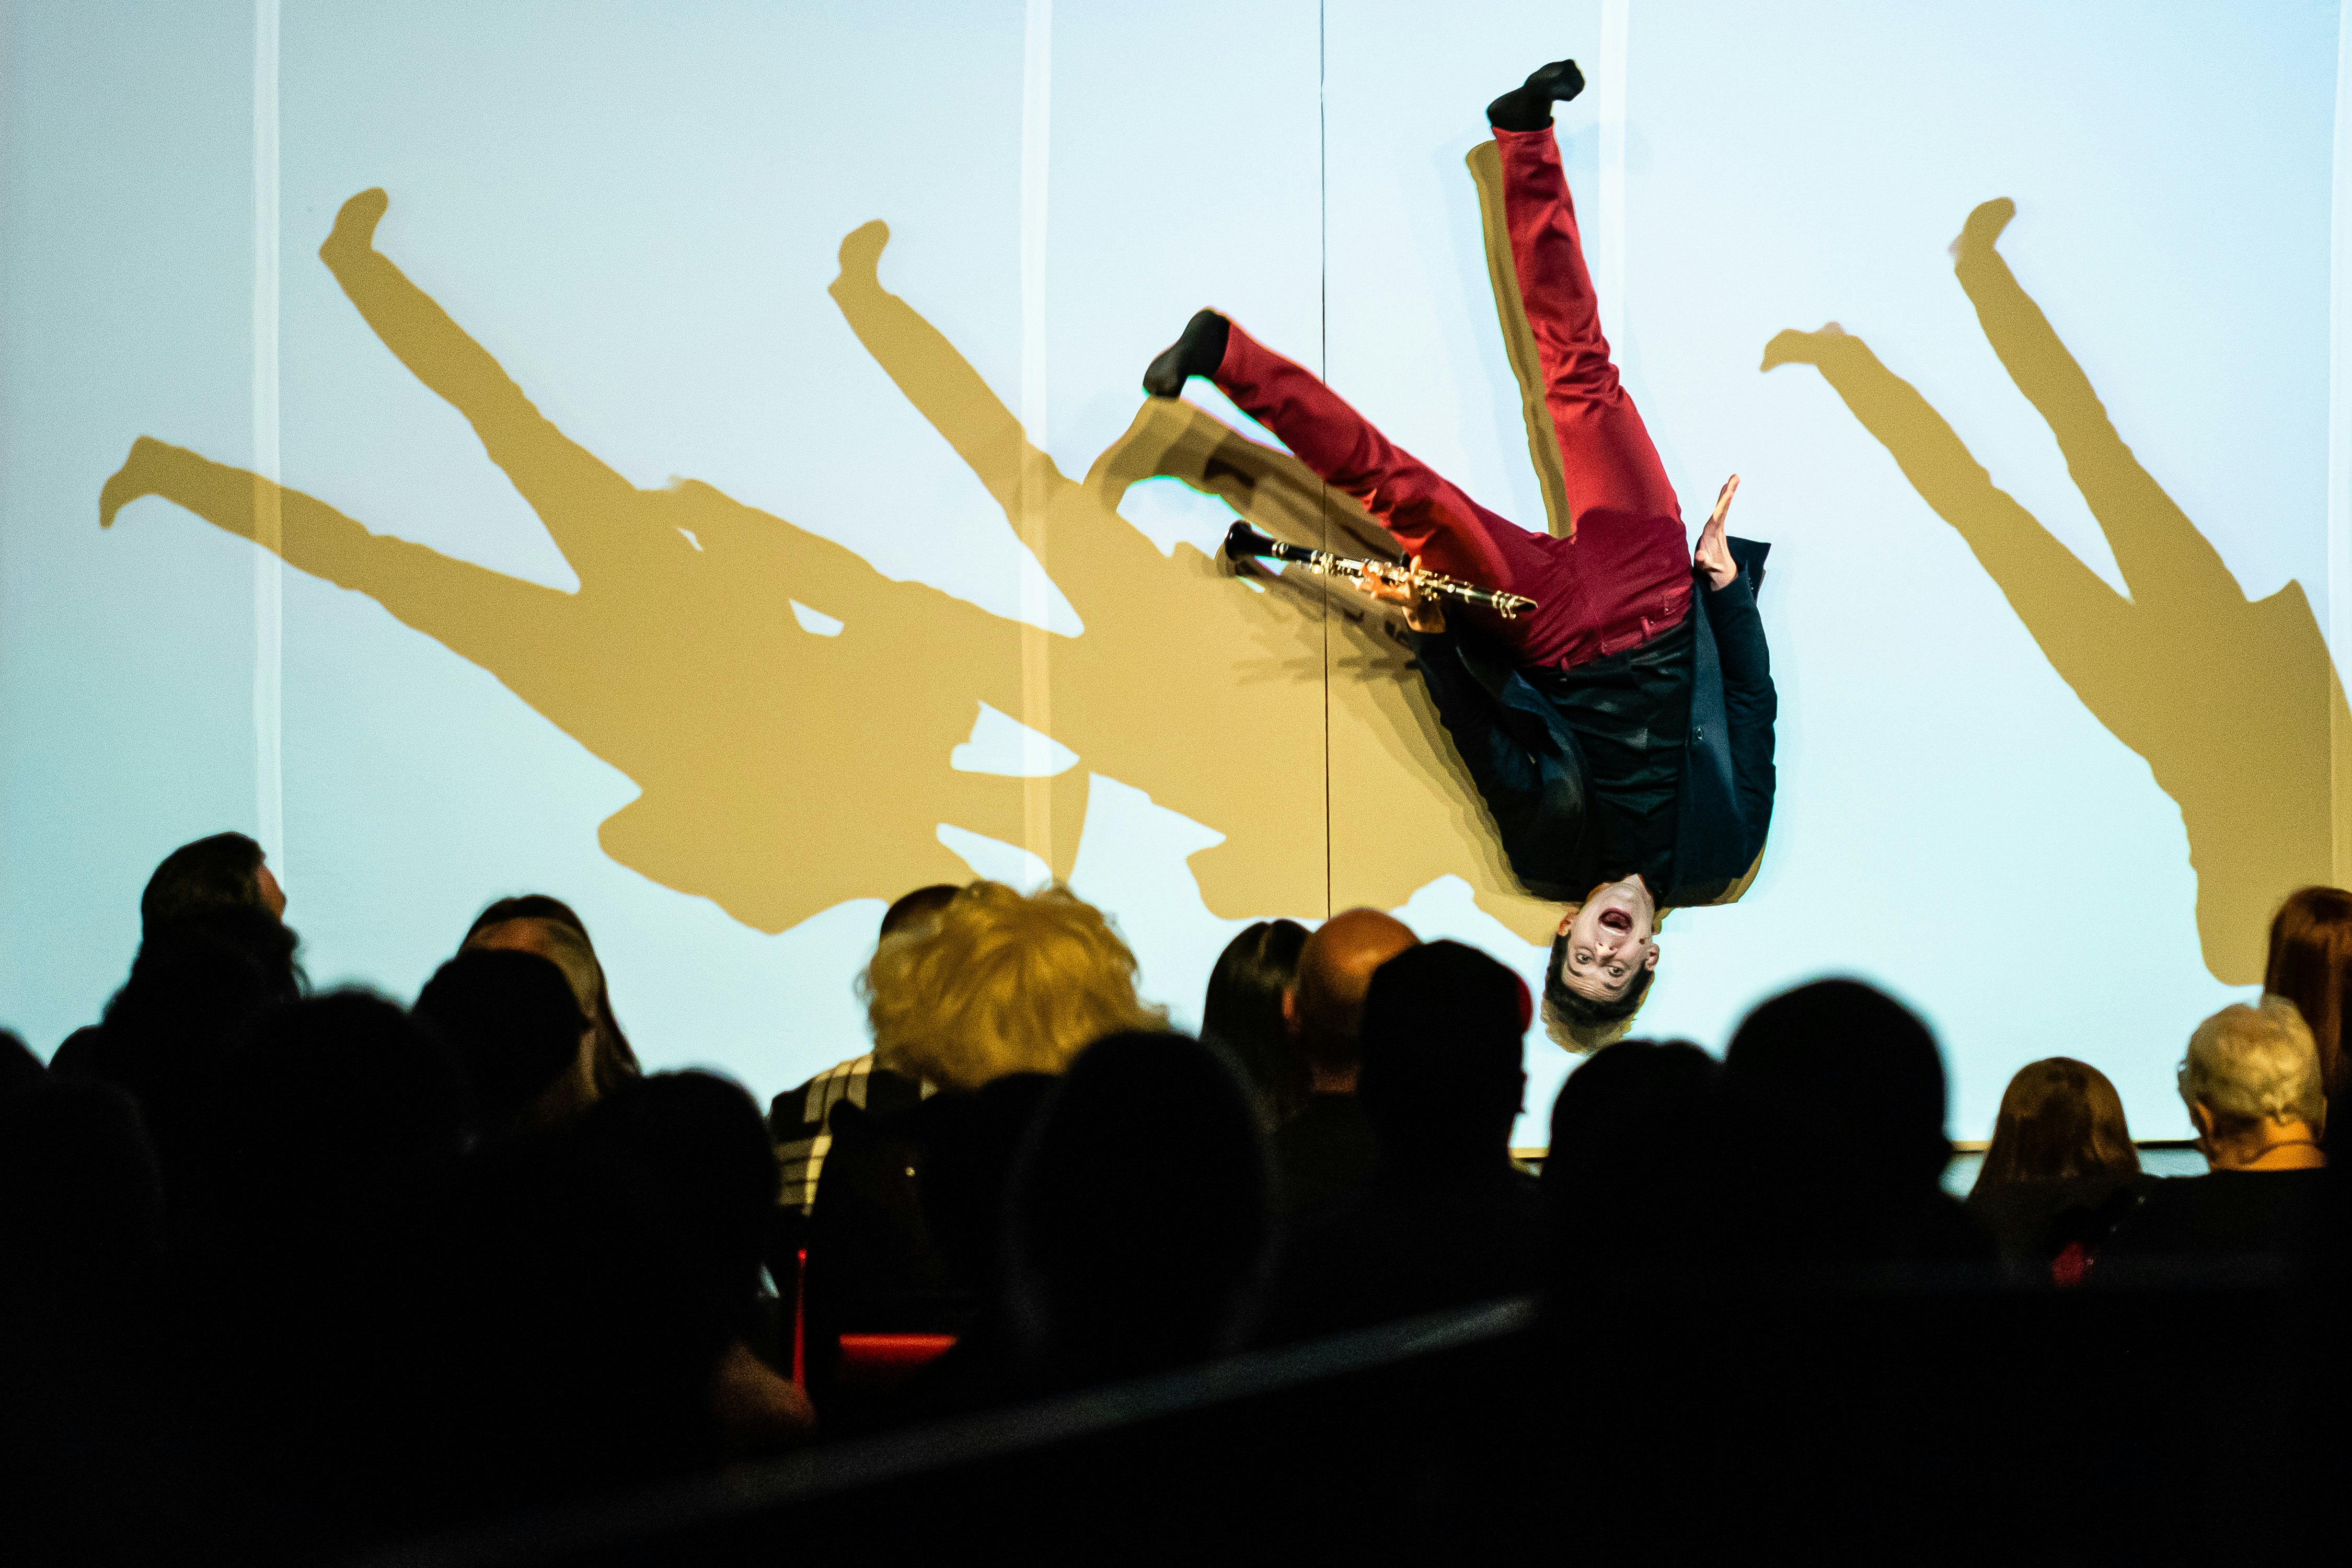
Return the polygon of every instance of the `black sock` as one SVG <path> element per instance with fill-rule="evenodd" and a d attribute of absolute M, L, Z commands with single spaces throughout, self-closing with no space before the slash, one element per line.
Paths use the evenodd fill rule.
<path fill-rule="evenodd" d="M 1144 374 L 1143 387 L 1149 395 L 1173 398 L 1181 394 L 1184 382 L 1193 375 L 1213 376 L 1222 363 L 1229 338 L 1230 320 L 1214 311 L 1205 309 L 1195 313 L 1176 342 L 1153 359 Z"/>
<path fill-rule="evenodd" d="M 1584 89 L 1585 81 L 1572 58 L 1549 63 L 1530 74 L 1522 86 L 1495 99 L 1486 109 L 1489 121 L 1496 129 L 1524 132 L 1543 130 L 1551 124 L 1551 103 L 1572 100 Z"/>

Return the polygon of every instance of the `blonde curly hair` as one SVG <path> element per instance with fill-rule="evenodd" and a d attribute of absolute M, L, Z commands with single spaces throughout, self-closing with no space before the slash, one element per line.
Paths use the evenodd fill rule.
<path fill-rule="evenodd" d="M 938 914 L 883 940 L 857 986 L 871 1024 L 877 1067 L 950 1090 L 970 1091 L 1014 1071 L 1059 1073 L 1087 1045 L 1126 1029 L 1166 1027 L 1165 1010 L 1147 1005 L 1135 994 L 1138 962 L 1101 912 L 1058 884 L 1026 896 L 1001 883 L 981 880 L 963 888 Z"/>

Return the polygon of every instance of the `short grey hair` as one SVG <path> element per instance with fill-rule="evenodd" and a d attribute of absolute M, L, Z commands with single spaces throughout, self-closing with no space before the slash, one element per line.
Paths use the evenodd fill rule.
<path fill-rule="evenodd" d="M 2231 1005 L 2205 1020 L 2193 1033 L 2177 1079 L 2184 1102 L 2202 1105 L 2217 1117 L 2244 1121 L 2299 1120 L 2316 1127 L 2325 1120 L 2326 1103 L 2314 1037 L 2292 1000 L 2265 994 L 2256 1005 Z"/>

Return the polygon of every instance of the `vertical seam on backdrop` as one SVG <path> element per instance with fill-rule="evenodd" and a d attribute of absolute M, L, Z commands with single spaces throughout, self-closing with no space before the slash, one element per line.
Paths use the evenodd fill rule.
<path fill-rule="evenodd" d="M 1048 442 L 1047 252 L 1053 0 L 1024 0 L 1019 247 L 1021 302 L 1020 418 L 1024 437 L 1016 496 L 1015 531 L 1033 561 L 1023 563 L 1020 585 L 1024 846 L 1055 873 L 1050 662 L 1050 574 L 1045 512 L 1054 489 Z"/>
<path fill-rule="evenodd" d="M 280 0 L 255 0 L 252 121 L 253 253 L 251 413 L 255 500 L 255 549 L 252 555 L 255 651 L 252 700 L 254 723 L 257 837 L 281 879 L 285 878 L 282 752 L 283 671 L 283 525 L 278 482 L 282 477 L 279 367 L 279 237 L 280 215 L 279 97 Z"/>
<path fill-rule="evenodd" d="M 1328 64 L 1328 0 L 1318 0 L 1318 346 L 1323 381 L 1329 384 L 1328 198 L 1328 174 L 1326 89 Z M 1331 687 L 1333 677 L 1329 648 L 1332 595 L 1321 594 L 1323 785 L 1326 835 L 1326 917 L 1333 913 L 1334 821 L 1332 800 Z M 1318 547 L 1330 551 L 1328 485 L 1318 478 Z"/>
<path fill-rule="evenodd" d="M 2327 642 L 2338 684 L 2347 656 L 2352 656 L 2352 0 L 2339 4 L 2331 167 L 2328 420 L 2326 548 Z M 2334 880 L 2347 886 L 2352 868 L 2352 814 L 2347 810 L 2347 747 L 2352 747 L 2338 701 L 2329 693 L 2331 842 Z"/>

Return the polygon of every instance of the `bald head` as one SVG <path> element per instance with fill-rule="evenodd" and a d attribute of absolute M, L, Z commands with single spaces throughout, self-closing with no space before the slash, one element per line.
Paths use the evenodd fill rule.
<path fill-rule="evenodd" d="M 1370 909 L 1354 909 L 1335 915 L 1310 935 L 1303 948 L 1292 989 L 1286 996 L 1286 1009 L 1301 1054 L 1319 1078 L 1352 1078 L 1359 1060 L 1364 999 L 1374 972 L 1390 959 L 1419 943 L 1409 928 L 1390 915 Z"/>

